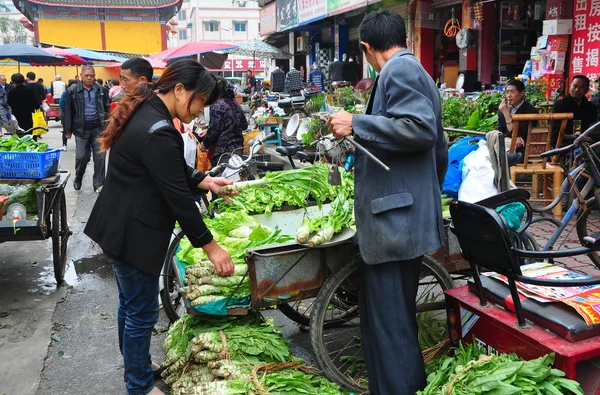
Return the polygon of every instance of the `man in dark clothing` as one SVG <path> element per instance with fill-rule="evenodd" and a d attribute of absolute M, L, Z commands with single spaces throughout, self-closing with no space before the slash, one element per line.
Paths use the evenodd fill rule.
<path fill-rule="evenodd" d="M 247 74 L 246 79 L 247 89 L 249 89 L 249 94 L 252 95 L 256 92 L 256 79 L 253 74 L 252 70 L 247 70 Z"/>
<path fill-rule="evenodd" d="M 121 66 L 120 76 L 121 84 L 124 88 L 126 92 L 132 92 L 139 82 L 148 83 L 152 83 L 153 79 L 153 68 L 148 60 L 138 57 L 127 60 Z"/>
<path fill-rule="evenodd" d="M 507 83 L 505 90 L 505 96 L 499 105 L 497 130 L 503 133 L 506 138 L 511 138 L 513 130 L 514 124 L 512 120 L 512 115 L 517 114 L 537 114 L 538 110 L 531 104 L 525 100 L 525 86 L 522 81 L 512 80 Z M 518 136 L 516 143 L 516 151 L 524 155 L 525 148 L 529 127 L 529 122 L 519 122 Z"/>
<path fill-rule="evenodd" d="M 276 67 L 274 71 L 271 74 L 271 90 L 274 92 L 283 92 L 285 87 L 285 82 L 286 74 L 278 67 Z"/>
<path fill-rule="evenodd" d="M 36 76 L 34 72 L 29 72 L 26 74 L 27 80 L 25 86 L 33 91 L 38 101 L 38 108 L 41 108 L 43 102 L 46 98 L 46 92 L 44 86 L 35 80 Z"/>
<path fill-rule="evenodd" d="M 583 75 L 575 75 L 572 80 L 571 84 L 569 88 L 569 93 L 562 99 L 556 101 L 552 109 L 552 113 L 573 113 L 573 119 L 568 121 L 566 126 L 565 135 L 573 134 L 573 121 L 577 120 L 581 122 L 581 132 L 583 132 L 598 120 L 598 110 L 596 106 L 586 98 L 587 92 L 588 94 L 590 82 L 588 77 Z M 552 127 L 553 134 L 552 137 L 552 146 L 556 146 L 556 141 L 558 137 L 561 121 L 554 121 Z M 600 132 L 588 135 L 596 141 L 600 141 Z"/>
<path fill-rule="evenodd" d="M 335 57 L 334 62 L 332 62 L 329 66 L 329 78 L 332 82 L 343 81 L 344 81 L 344 77 L 343 73 L 344 67 L 344 63 L 336 58 Z"/>
<path fill-rule="evenodd" d="M 95 191 L 99 192 L 104 181 L 105 171 L 105 154 L 100 151 L 100 145 L 97 139 L 103 131 L 103 125 L 109 113 L 109 98 L 95 81 L 95 72 L 92 66 L 87 65 L 82 67 L 81 76 L 81 81 L 68 89 L 65 99 L 64 126 L 65 137 L 70 138 L 74 133 L 76 141 L 75 179 L 73 185 L 75 190 L 80 190 L 83 177 L 92 152 L 93 151 L 94 170 L 93 185 Z"/>
<path fill-rule="evenodd" d="M 27 88 L 24 84 L 25 80 L 23 74 L 17 73 L 12 75 L 11 79 L 15 86 L 8 94 L 8 105 L 12 108 L 12 113 L 17 120 L 19 127 L 24 130 L 30 130 L 33 126 L 32 113 L 40 108 L 38 102 L 37 98 L 33 91 Z"/>
<path fill-rule="evenodd" d="M 384 8 L 366 15 L 359 28 L 360 43 L 367 60 L 379 74 L 364 114 L 356 115 L 343 111 L 331 115 L 327 123 L 329 130 L 338 138 L 353 134 L 356 140 L 393 170 L 383 172 L 378 164 L 357 150 L 355 160 L 355 194 L 356 238 L 362 260 L 359 297 L 361 336 L 366 361 L 370 394 L 376 395 L 412 395 L 425 387 L 426 381 L 423 358 L 418 339 L 416 298 L 418 294 L 421 263 L 424 254 L 443 246 L 443 225 L 441 213 L 440 188 L 448 164 L 448 151 L 441 116 L 441 99 L 435 83 L 416 58 L 406 47 L 406 26 L 401 16 Z"/>
<path fill-rule="evenodd" d="M 358 67 L 357 65 L 351 57 L 349 61 L 345 62 L 343 72 L 344 80 L 350 82 L 354 87 L 358 81 L 357 82 L 358 71 Z"/>
<path fill-rule="evenodd" d="M 317 65 L 313 65 L 313 69 L 309 74 L 307 84 L 310 85 L 315 85 L 319 89 L 319 93 L 324 91 L 325 83 L 325 76 L 323 72 L 321 71 Z"/>
<path fill-rule="evenodd" d="M 6 91 L 7 95 L 14 87 L 12 84 L 8 83 L 5 75 L 0 75 L 0 87 L 1 87 Z"/>

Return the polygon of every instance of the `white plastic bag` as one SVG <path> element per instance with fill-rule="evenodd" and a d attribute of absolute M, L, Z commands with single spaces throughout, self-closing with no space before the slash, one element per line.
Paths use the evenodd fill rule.
<path fill-rule="evenodd" d="M 464 159 L 462 178 L 463 180 L 458 193 L 458 200 L 464 201 L 470 203 L 476 202 L 498 194 L 497 189 L 494 184 L 494 177 L 495 175 L 490 158 L 488 146 L 486 140 L 480 140 L 478 149 L 468 154 Z"/>
<path fill-rule="evenodd" d="M 187 165 L 193 168 L 196 168 L 196 144 L 197 144 L 196 140 L 187 133 L 182 133 L 181 135 L 183 139 L 184 143 L 184 157 Z"/>

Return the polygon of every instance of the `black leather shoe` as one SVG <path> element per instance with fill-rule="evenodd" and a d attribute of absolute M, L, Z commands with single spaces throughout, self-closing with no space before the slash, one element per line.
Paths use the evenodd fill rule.
<path fill-rule="evenodd" d="M 74 180 L 73 185 L 74 189 L 77 190 L 77 191 L 81 189 L 81 182 L 75 181 Z"/>

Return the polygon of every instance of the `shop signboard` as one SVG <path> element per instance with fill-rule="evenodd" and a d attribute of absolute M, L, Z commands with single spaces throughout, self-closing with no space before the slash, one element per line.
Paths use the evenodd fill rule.
<path fill-rule="evenodd" d="M 600 1 L 596 0 L 591 1 L 587 0 L 575 0 L 574 4 L 571 55 L 571 76 L 578 74 L 583 74 L 588 76 L 593 82 L 598 78 L 600 47 Z"/>
<path fill-rule="evenodd" d="M 232 59 L 227 59 L 223 64 L 222 68 L 218 70 L 230 71 L 232 68 L 232 62 L 233 64 L 233 71 L 259 70 L 264 70 L 266 65 L 266 60 L 261 59 L 251 60 L 246 59 L 242 60 Z"/>
<path fill-rule="evenodd" d="M 298 0 L 298 17 L 299 25 L 303 25 L 325 18 L 327 15 L 327 0 Z"/>
<path fill-rule="evenodd" d="M 276 14 L 276 3 L 272 3 L 260 11 L 260 35 L 264 36 L 265 35 L 270 34 L 277 31 Z"/>
<path fill-rule="evenodd" d="M 328 0 L 327 3 L 327 12 L 329 16 L 337 15 L 359 8 L 366 6 L 368 2 L 367 0 Z"/>
<path fill-rule="evenodd" d="M 277 31 L 281 32 L 298 26 L 298 9 L 297 0 L 277 0 L 276 4 L 277 8 L 276 12 L 277 18 Z"/>

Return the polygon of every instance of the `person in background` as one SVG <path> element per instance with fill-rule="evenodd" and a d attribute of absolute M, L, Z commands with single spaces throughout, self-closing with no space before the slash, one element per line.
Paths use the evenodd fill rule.
<path fill-rule="evenodd" d="M 313 68 L 308 77 L 308 85 L 316 85 L 319 90 L 319 92 L 323 92 L 324 90 L 325 77 L 323 73 L 318 67 L 316 64 L 312 66 Z"/>
<path fill-rule="evenodd" d="M 120 100 L 124 97 L 125 91 L 123 87 L 118 85 L 111 88 L 111 89 L 109 93 L 109 98 L 111 102 L 110 105 L 110 111 L 112 114 L 112 112 L 118 104 Z"/>
<path fill-rule="evenodd" d="M 271 90 L 274 92 L 283 92 L 285 88 L 285 85 L 286 73 L 279 68 L 280 67 L 275 67 L 274 71 L 271 74 L 271 82 L 272 86 Z"/>
<path fill-rule="evenodd" d="M 600 100 L 594 98 L 590 102 L 586 96 L 589 91 L 590 85 L 590 81 L 588 77 L 583 75 L 575 75 L 572 79 L 568 92 L 563 99 L 560 99 L 555 102 L 552 109 L 552 113 L 573 113 L 573 120 L 568 120 L 564 135 L 570 135 L 574 133 L 573 128 L 573 121 L 579 121 L 581 125 L 581 132 L 583 132 L 598 120 L 598 109 L 594 102 L 597 101 L 600 106 Z M 552 147 L 555 147 L 558 137 L 561 121 L 554 121 L 552 127 Z M 600 141 L 600 131 L 587 135 L 595 141 Z M 563 146 L 568 144 L 563 142 Z"/>
<path fill-rule="evenodd" d="M 95 71 L 92 65 L 84 65 L 81 70 L 81 80 L 67 90 L 64 115 L 64 133 L 68 140 L 71 135 L 75 135 L 76 146 L 75 175 L 73 186 L 75 190 L 80 190 L 87 165 L 93 152 L 94 169 L 93 184 L 94 190 L 99 193 L 104 182 L 105 170 L 105 155 L 100 149 L 98 138 L 102 133 L 104 123 L 108 116 L 109 110 L 109 100 L 99 85 L 95 83 Z"/>
<path fill-rule="evenodd" d="M 128 60 L 121 65 L 120 81 L 126 92 L 130 92 L 134 90 L 137 84 L 141 82 L 147 83 L 151 83 L 153 75 L 153 70 L 151 65 L 147 60 L 137 57 L 139 58 L 133 58 Z"/>
<path fill-rule="evenodd" d="M 51 83 L 50 92 L 55 103 L 59 103 L 67 87 L 64 81 L 62 81 L 62 77 L 60 75 L 56 75 L 55 79 L 56 80 Z"/>
<path fill-rule="evenodd" d="M 116 92 L 121 90 L 122 89 L 122 85 L 121 87 L 119 81 L 120 80 L 115 79 L 111 80 L 111 87 L 109 90 L 109 97 L 111 100 L 112 102 L 112 98 L 116 93 Z M 112 91 L 112 95 L 111 93 Z"/>
<path fill-rule="evenodd" d="M 79 75 L 75 75 L 75 76 L 74 78 L 77 83 L 78 81 L 79 83 L 80 79 Z"/>
<path fill-rule="evenodd" d="M 512 137 L 514 124 L 512 120 L 512 115 L 517 114 L 539 114 L 538 110 L 530 103 L 525 100 L 525 86 L 522 81 L 512 80 L 507 83 L 504 93 L 506 94 L 499 106 L 497 126 L 497 130 L 503 133 L 507 139 Z M 524 154 L 528 134 L 529 122 L 520 122 L 516 143 L 516 152 Z"/>
<path fill-rule="evenodd" d="M 23 75 L 19 73 L 16 73 L 11 76 L 11 81 L 14 85 L 14 88 L 8 94 L 7 103 L 11 108 L 20 128 L 26 131 L 33 127 L 32 113 L 36 110 L 40 109 L 38 98 L 35 93 L 24 85 L 25 79 Z"/>
<path fill-rule="evenodd" d="M 11 126 L 9 123 L 12 117 L 11 114 L 11 109 L 8 103 L 7 93 L 4 89 L 0 88 L 0 127 L 1 127 L 7 130 L 6 134 L 11 134 Z"/>
<path fill-rule="evenodd" d="M 330 131 L 338 138 L 353 134 L 355 139 L 392 169 L 388 172 L 384 171 L 373 161 L 360 152 L 356 151 L 355 182 L 355 195 L 356 235 L 363 262 L 360 283 L 359 303 L 361 319 L 362 342 L 365 353 L 370 393 L 374 395 L 412 395 L 425 387 L 426 380 L 423 357 L 418 339 L 418 327 L 416 317 L 416 302 L 423 255 L 443 246 L 444 236 L 441 212 L 440 191 L 448 161 L 448 150 L 441 117 L 442 106 L 439 92 L 434 82 L 414 55 L 407 49 L 406 26 L 401 16 L 384 8 L 365 16 L 359 28 L 360 44 L 368 62 L 380 73 L 364 114 L 356 115 L 343 111 L 331 115 L 327 123 Z"/>
<path fill-rule="evenodd" d="M 213 167 L 224 161 L 228 160 L 230 154 L 244 146 L 243 132 L 249 127 L 243 110 L 239 103 L 235 100 L 235 87 L 222 78 L 218 83 L 223 86 L 224 93 L 222 97 L 213 104 L 210 108 L 210 119 L 207 131 L 201 142 L 200 147 L 201 151 L 208 151 L 210 160 Z"/>
<path fill-rule="evenodd" d="M 249 94 L 252 95 L 256 92 L 256 79 L 254 75 L 253 74 L 252 70 L 247 70 L 246 78 L 246 82 L 247 88 L 249 88 L 250 89 Z"/>
<path fill-rule="evenodd" d="M 103 79 L 99 78 L 97 80 L 96 78 L 96 83 L 100 86 L 104 94 L 104 95 L 108 97 L 109 91 L 108 87 L 104 85 L 104 83 Z"/>
<path fill-rule="evenodd" d="M 37 82 L 44 88 L 44 92 L 46 93 L 48 92 L 48 88 L 46 88 L 44 84 L 44 80 L 42 78 L 38 78 Z"/>
<path fill-rule="evenodd" d="M 59 104 L 61 113 L 61 124 L 63 125 L 65 124 L 64 117 L 66 101 L 66 89 L 65 89 L 62 94 L 59 100 Z M 62 143 L 64 151 L 67 151 L 67 144 L 68 140 L 63 127 L 62 135 Z M 69 88 L 77 83 L 78 82 L 73 79 L 72 79 L 68 81 L 67 89 Z"/>
<path fill-rule="evenodd" d="M 0 87 L 4 89 L 7 93 L 15 87 L 12 84 L 8 83 L 7 84 L 7 79 L 5 75 L 1 74 L 3 75 L 0 75 Z"/>
<path fill-rule="evenodd" d="M 160 366 L 151 360 L 150 349 L 154 328 L 159 316 L 159 280 L 165 252 L 168 248 L 173 227 L 177 221 L 194 247 L 203 249 L 220 276 L 233 275 L 233 262 L 226 250 L 219 246 L 206 226 L 193 198 L 192 191 L 203 189 L 215 192 L 232 182 L 220 177 L 213 178 L 186 165 L 184 158 L 184 142 L 171 120 L 176 118 L 187 124 L 221 95 L 215 79 L 199 62 L 188 59 L 179 59 L 169 64 L 159 80 L 156 94 L 148 84 L 140 84 L 132 91 L 127 91 L 125 98 L 112 114 L 101 140 L 103 150 L 111 152 L 105 186 L 98 198 L 87 222 L 84 232 L 101 247 L 108 261 L 112 266 L 118 288 L 118 330 L 119 346 L 124 362 L 127 390 L 130 395 L 163 395 L 162 391 L 155 387 L 155 379 Z"/>
<path fill-rule="evenodd" d="M 344 62 L 343 73 L 344 80 L 350 82 L 352 86 L 355 86 L 358 81 L 358 66 L 354 61 L 353 57 L 348 57 L 348 61 Z"/>
<path fill-rule="evenodd" d="M 302 80 L 300 72 L 293 67 L 292 67 L 286 75 L 285 90 L 292 95 L 300 95 L 300 91 L 302 88 Z"/>
<path fill-rule="evenodd" d="M 41 108 L 43 102 L 46 98 L 46 91 L 43 85 L 35 80 L 36 76 L 34 72 L 29 72 L 26 74 L 27 80 L 25 86 L 33 91 L 38 101 L 38 108 Z"/>

